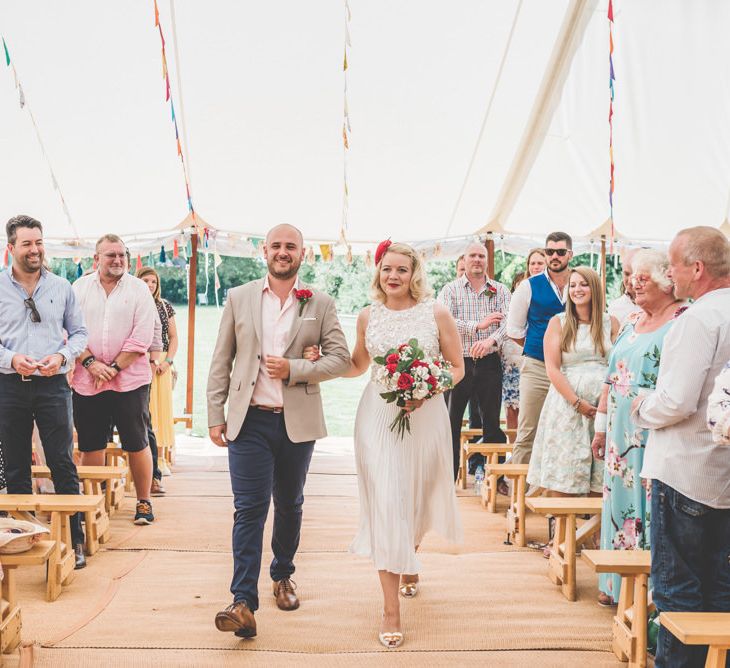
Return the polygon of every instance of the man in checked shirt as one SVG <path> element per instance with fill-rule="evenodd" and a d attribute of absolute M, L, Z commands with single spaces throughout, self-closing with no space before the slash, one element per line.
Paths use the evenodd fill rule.
<path fill-rule="evenodd" d="M 451 391 L 449 410 L 451 425 L 455 481 L 458 473 L 461 425 L 465 409 L 472 394 L 476 395 L 482 419 L 483 441 L 493 443 L 506 443 L 506 437 L 500 428 L 500 411 L 502 395 L 502 369 L 499 348 L 505 336 L 505 318 L 508 311 L 511 296 L 508 287 L 487 277 L 487 256 L 485 246 L 475 240 L 466 248 L 464 256 L 466 268 L 465 275 L 444 286 L 438 300 L 449 309 L 456 321 L 461 338 L 465 365 L 465 378 Z"/>

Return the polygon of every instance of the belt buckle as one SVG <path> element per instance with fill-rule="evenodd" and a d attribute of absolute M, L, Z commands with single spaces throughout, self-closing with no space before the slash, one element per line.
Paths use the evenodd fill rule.
<path fill-rule="evenodd" d="M 271 412 L 275 414 L 280 414 L 283 412 L 283 408 L 273 408 Z"/>
<path fill-rule="evenodd" d="M 21 375 L 20 374 L 21 382 L 31 382 L 32 380 L 31 376 L 27 376 Z"/>

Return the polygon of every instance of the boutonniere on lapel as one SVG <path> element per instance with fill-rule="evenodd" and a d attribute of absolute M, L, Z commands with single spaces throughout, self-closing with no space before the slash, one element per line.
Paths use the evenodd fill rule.
<path fill-rule="evenodd" d="M 494 285 L 488 282 L 487 287 L 487 291 L 490 297 L 491 296 L 495 296 L 497 293 L 497 287 Z"/>
<path fill-rule="evenodd" d="M 299 316 L 301 316 L 305 305 L 312 299 L 313 295 L 312 291 L 308 289 L 301 289 L 295 291 L 295 296 L 299 303 Z"/>

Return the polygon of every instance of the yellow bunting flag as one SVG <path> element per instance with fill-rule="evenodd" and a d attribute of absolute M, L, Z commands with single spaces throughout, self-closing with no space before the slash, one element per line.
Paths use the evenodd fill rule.
<path fill-rule="evenodd" d="M 346 127 L 343 123 L 343 129 L 342 131 L 344 146 L 347 149 L 349 149 L 349 145 L 347 136 L 347 132 Z"/>
<path fill-rule="evenodd" d="M 328 263 L 331 259 L 331 255 L 332 249 L 331 245 L 327 244 L 320 244 L 320 253 L 323 261 Z"/>

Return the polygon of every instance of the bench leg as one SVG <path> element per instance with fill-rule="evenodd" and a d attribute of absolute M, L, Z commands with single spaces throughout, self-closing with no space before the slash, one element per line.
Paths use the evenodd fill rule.
<path fill-rule="evenodd" d="M 639 574 L 634 578 L 633 591 L 632 621 L 631 628 L 635 641 L 632 648 L 633 650 L 632 654 L 629 658 L 629 664 L 630 668 L 646 668 L 647 662 L 647 644 L 648 622 L 647 606 L 648 584 L 648 576 L 645 574 Z"/>
<path fill-rule="evenodd" d="M 464 490 L 466 489 L 467 477 L 467 460 L 464 448 L 464 439 L 460 443 L 460 457 L 459 476 L 461 484 L 461 489 Z"/>
<path fill-rule="evenodd" d="M 565 546 L 566 524 L 566 519 L 564 515 L 554 515 L 555 523 L 555 527 L 552 544 L 550 548 L 550 557 L 548 567 L 548 577 L 554 585 L 562 586 L 565 579 L 565 568 L 563 555 L 563 551 Z"/>
<path fill-rule="evenodd" d="M 629 660 L 634 651 L 633 631 L 630 620 L 627 615 L 627 611 L 633 607 L 634 601 L 634 575 L 622 575 L 621 582 L 621 587 L 616 614 L 614 618 L 613 631 L 613 649 L 614 653 L 619 660 L 625 662 Z"/>
<path fill-rule="evenodd" d="M 5 653 L 11 653 L 21 642 L 20 631 L 22 626 L 20 609 L 17 603 L 15 581 L 15 567 L 4 566 L 4 578 L 2 582 L 2 602 L 8 606 L 0 619 L 0 652 Z M 3 660 L 0 657 L 0 666 Z"/>
<path fill-rule="evenodd" d="M 519 547 L 525 547 L 526 543 L 525 518 L 526 513 L 525 500 L 525 492 L 526 476 L 522 475 L 518 476 L 516 481 L 517 495 L 516 502 L 517 504 L 516 511 L 518 523 L 518 533 L 516 537 L 516 542 Z"/>
<path fill-rule="evenodd" d="M 48 601 L 55 601 L 61 593 L 60 570 L 60 566 L 62 559 L 62 542 L 61 519 L 59 513 L 52 513 L 51 518 L 51 539 L 55 541 L 55 546 L 49 557 L 47 575 L 47 588 L 46 597 Z"/>
<path fill-rule="evenodd" d="M 93 555 L 99 550 L 99 543 L 98 528 L 96 520 L 96 511 L 89 511 L 84 513 L 86 546 L 86 550 L 88 557 Z M 83 482 L 84 495 L 89 496 L 95 494 L 94 486 L 90 480 L 86 479 Z"/>
<path fill-rule="evenodd" d="M 710 646 L 705 664 L 705 668 L 725 668 L 728 648 L 724 647 Z"/>

